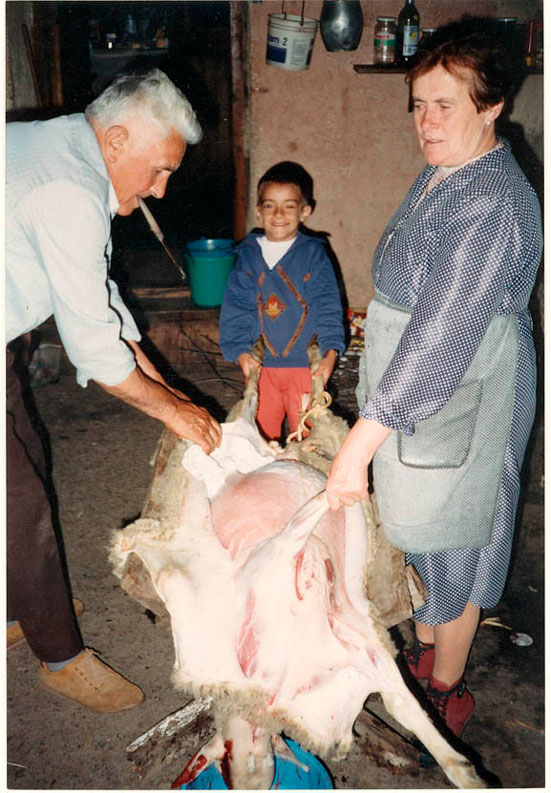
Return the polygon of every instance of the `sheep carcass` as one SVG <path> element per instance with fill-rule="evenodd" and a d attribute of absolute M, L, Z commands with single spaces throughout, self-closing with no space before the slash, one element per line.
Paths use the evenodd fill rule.
<path fill-rule="evenodd" d="M 362 504 L 329 512 L 324 491 L 325 476 L 320 471 L 265 443 L 256 430 L 253 399 L 246 416 L 223 425 L 223 445 L 208 458 L 197 446 L 165 438 L 172 451 L 157 456 L 156 489 L 149 494 L 149 514 L 115 535 L 110 555 L 117 575 L 122 578 L 131 555 L 136 553 L 149 572 L 154 587 L 170 615 L 175 651 L 174 686 L 196 696 L 211 695 L 215 701 L 217 736 L 188 763 L 186 779 L 191 780 L 211 761 L 229 768 L 228 786 L 242 789 L 269 788 L 273 777 L 273 751 L 285 753 L 286 745 L 278 737 L 282 731 L 324 758 L 341 759 L 351 747 L 353 724 L 370 692 L 379 692 L 389 713 L 423 742 L 455 786 L 484 787 L 471 764 L 445 741 L 405 684 L 394 659 L 395 650 L 365 596 L 365 566 L 368 555 L 366 526 Z"/>

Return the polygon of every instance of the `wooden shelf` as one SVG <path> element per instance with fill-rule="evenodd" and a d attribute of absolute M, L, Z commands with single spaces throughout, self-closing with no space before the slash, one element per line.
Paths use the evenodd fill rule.
<path fill-rule="evenodd" d="M 390 74 L 405 74 L 408 70 L 402 67 L 390 65 L 378 64 L 354 64 L 353 66 L 354 70 L 358 73 Z"/>
<path fill-rule="evenodd" d="M 408 69 L 402 67 L 389 65 L 369 64 L 354 64 L 353 68 L 357 73 L 386 74 L 407 74 Z M 525 71 L 526 75 L 543 75 L 543 67 L 526 67 Z"/>

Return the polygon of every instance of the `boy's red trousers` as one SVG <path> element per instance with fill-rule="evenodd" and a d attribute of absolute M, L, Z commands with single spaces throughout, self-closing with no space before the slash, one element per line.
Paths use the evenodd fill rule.
<path fill-rule="evenodd" d="M 311 375 L 309 367 L 281 368 L 263 368 L 260 373 L 258 389 L 259 393 L 259 405 L 256 419 L 261 430 L 268 440 L 277 439 L 281 437 L 283 419 L 287 416 L 289 425 L 289 431 L 294 432 L 298 428 L 301 399 L 302 393 L 311 393 Z"/>

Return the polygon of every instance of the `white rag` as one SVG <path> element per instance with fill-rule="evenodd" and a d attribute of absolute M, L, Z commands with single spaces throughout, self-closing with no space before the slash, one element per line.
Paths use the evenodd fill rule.
<path fill-rule="evenodd" d="M 208 456 L 197 444 L 190 444 L 183 455 L 182 464 L 192 475 L 200 479 L 205 484 L 209 501 L 214 498 L 230 474 L 235 472 L 248 473 L 268 464 L 274 460 L 276 453 L 260 436 L 257 429 L 244 419 L 240 418 L 235 421 L 227 423 L 221 425 L 222 433 L 221 445 Z"/>

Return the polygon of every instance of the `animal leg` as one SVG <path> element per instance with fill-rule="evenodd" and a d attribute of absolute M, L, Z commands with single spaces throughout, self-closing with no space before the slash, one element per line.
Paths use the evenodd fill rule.
<path fill-rule="evenodd" d="M 194 781 L 205 768 L 214 762 L 219 761 L 224 757 L 226 750 L 222 736 L 218 733 L 194 755 L 189 761 L 181 774 L 172 784 L 172 788 L 178 788 L 183 784 L 189 784 Z"/>
<path fill-rule="evenodd" d="M 305 772 L 309 772 L 309 767 L 305 764 L 300 762 L 283 738 L 280 734 L 273 734 L 271 737 L 272 747 L 275 755 L 282 760 L 289 762 L 298 767 Z"/>
<path fill-rule="evenodd" d="M 225 760 L 226 768 L 225 780 L 229 788 L 242 790 L 257 789 L 269 789 L 274 775 L 274 755 L 271 740 L 270 730 L 253 724 L 246 719 L 238 715 L 230 715 L 221 723 L 220 730 L 223 735 L 226 752 Z"/>
<path fill-rule="evenodd" d="M 474 767 L 468 759 L 454 749 L 440 733 L 414 696 L 402 680 L 400 687 L 396 686 L 396 690 L 381 692 L 385 707 L 389 713 L 408 730 L 415 734 L 420 741 L 424 744 L 436 760 L 450 781 L 458 788 L 483 788 L 487 786 L 478 775 Z"/>

